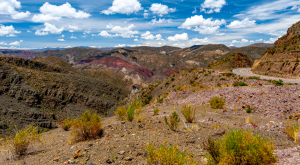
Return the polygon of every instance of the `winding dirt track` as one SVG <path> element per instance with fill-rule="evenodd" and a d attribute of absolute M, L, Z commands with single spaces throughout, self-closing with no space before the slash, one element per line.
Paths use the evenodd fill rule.
<path fill-rule="evenodd" d="M 261 79 L 272 80 L 279 80 L 279 79 L 283 80 L 284 83 L 296 83 L 300 84 L 300 79 L 289 79 L 281 78 L 271 77 L 265 76 L 254 74 L 251 72 L 251 68 L 236 68 L 238 69 L 234 69 L 232 72 L 237 75 L 244 76 L 244 77 L 257 76 L 261 78 Z"/>

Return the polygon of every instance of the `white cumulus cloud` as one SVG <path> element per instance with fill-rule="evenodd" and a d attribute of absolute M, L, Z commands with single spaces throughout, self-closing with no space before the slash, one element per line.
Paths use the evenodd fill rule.
<path fill-rule="evenodd" d="M 155 17 L 154 19 L 152 19 L 150 23 L 153 24 L 167 23 L 172 23 L 172 19 L 168 19 L 162 18 L 164 19 L 159 18 L 158 21 Z"/>
<path fill-rule="evenodd" d="M 152 35 L 150 31 L 148 31 L 146 32 L 142 34 L 141 33 L 141 38 L 147 40 L 155 40 L 153 39 L 159 40 L 163 40 L 161 34 L 157 34 L 155 37 L 153 34 Z"/>
<path fill-rule="evenodd" d="M 74 8 L 67 2 L 64 4 L 59 6 L 53 5 L 48 2 L 45 2 L 41 8 L 40 6 L 39 12 L 40 10 L 41 14 L 35 14 L 32 19 L 32 21 L 37 22 L 44 22 L 51 21 L 55 20 L 55 21 L 59 20 L 63 17 L 79 19 L 82 19 L 87 18 L 91 16 L 91 14 L 78 10 L 78 11 Z"/>
<path fill-rule="evenodd" d="M 112 14 L 120 13 L 121 14 L 129 14 L 143 10 L 143 8 L 138 0 L 114 0 L 111 7 L 110 6 L 107 10 L 103 10 L 102 13 L 107 15 Z"/>
<path fill-rule="evenodd" d="M 188 34 L 187 33 L 183 33 L 181 34 L 177 34 L 174 36 L 169 36 L 167 39 L 170 41 L 185 41 L 189 39 L 188 36 Z"/>
<path fill-rule="evenodd" d="M 185 19 L 187 20 L 178 28 L 189 29 L 190 29 L 194 31 L 198 31 L 201 34 L 214 34 L 219 35 L 223 33 L 219 33 L 218 30 L 219 29 L 221 25 L 226 24 L 226 22 L 224 19 L 220 20 L 217 19 L 213 21 L 212 18 L 205 19 L 202 15 L 196 15 L 189 18 Z"/>
<path fill-rule="evenodd" d="M 58 39 L 58 41 L 62 41 L 61 42 L 66 40 L 62 39 Z"/>
<path fill-rule="evenodd" d="M 13 26 L 12 25 L 8 26 L 7 26 L 0 24 L 0 36 L 8 35 L 13 34 L 21 33 L 21 31 L 19 31 L 15 30 Z"/>
<path fill-rule="evenodd" d="M 108 33 L 107 31 L 102 31 L 102 32 L 97 35 L 99 35 L 103 37 L 113 37 L 113 35 Z"/>
<path fill-rule="evenodd" d="M 68 28 L 70 29 L 69 32 L 73 32 L 76 31 L 81 29 L 77 26 L 73 25 L 69 25 Z"/>
<path fill-rule="evenodd" d="M 160 16 L 166 15 L 167 14 L 172 13 L 176 11 L 176 8 L 170 8 L 166 5 L 165 5 L 158 3 L 153 3 L 149 9 L 151 11 L 155 14 L 158 14 Z"/>
<path fill-rule="evenodd" d="M 119 44 L 119 45 L 114 46 L 116 47 L 125 47 L 127 45 L 123 44 Z"/>
<path fill-rule="evenodd" d="M 241 41 L 241 45 L 242 44 L 248 43 L 249 40 L 245 39 L 242 39 Z"/>
<path fill-rule="evenodd" d="M 226 1 L 224 0 L 205 0 L 203 4 L 201 4 L 201 11 L 204 11 L 206 13 L 212 13 L 214 12 L 219 13 L 221 9 L 225 4 L 226 6 Z"/>
<path fill-rule="evenodd" d="M 44 25 L 45 27 L 41 29 L 36 31 L 35 34 L 38 35 L 48 35 L 49 32 L 53 34 L 61 34 L 64 29 L 62 26 L 62 28 L 58 28 L 54 25 L 46 22 L 45 24 L 44 22 Z"/>
<path fill-rule="evenodd" d="M 70 39 L 77 39 L 77 37 L 73 36 L 71 36 Z"/>
<path fill-rule="evenodd" d="M 134 31 L 132 30 L 135 26 L 132 24 L 128 25 L 130 26 L 124 27 L 118 26 L 114 26 L 111 24 L 107 25 L 106 27 L 108 30 L 109 28 L 111 33 L 115 33 L 116 34 L 112 35 L 112 37 L 116 37 L 120 36 L 124 38 L 133 38 L 135 37 L 134 34 L 138 34 L 139 33 L 138 31 Z M 105 33 L 104 31 L 103 35 Z"/>
<path fill-rule="evenodd" d="M 0 45 L 5 45 L 16 46 L 20 46 L 20 43 L 24 41 L 22 40 L 18 41 L 15 41 L 8 44 L 9 43 L 4 42 L 0 42 Z"/>
<path fill-rule="evenodd" d="M 237 28 L 252 27 L 256 25 L 255 20 L 251 21 L 250 22 L 249 18 L 245 18 L 244 20 L 240 21 L 234 20 L 236 21 L 231 22 L 228 26 L 227 24 L 227 27 L 232 29 Z"/>
<path fill-rule="evenodd" d="M 1 0 L 0 3 L 0 14 L 9 15 L 14 19 L 21 19 L 29 16 L 30 14 L 30 12 L 28 11 L 24 12 L 20 12 L 16 11 L 16 9 L 20 9 L 21 7 L 21 3 L 19 1 L 15 0 Z"/>
<path fill-rule="evenodd" d="M 274 43 L 279 39 L 277 38 L 271 38 L 267 41 L 264 41 L 264 43 Z"/>

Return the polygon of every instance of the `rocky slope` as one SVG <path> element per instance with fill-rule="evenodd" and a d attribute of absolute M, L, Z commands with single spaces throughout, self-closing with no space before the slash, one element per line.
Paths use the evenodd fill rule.
<path fill-rule="evenodd" d="M 108 74 L 106 73 L 85 70 L 81 72 L 77 71 L 69 70 L 59 67 L 59 62 L 56 66 L 36 61 L 13 57 L 0 57 L 0 98 L 9 98 L 10 101 L 0 102 L 0 119 L 8 115 L 12 118 L 8 124 L 5 120 L 1 120 L 0 125 L 5 124 L 1 129 L 11 129 L 14 125 L 19 126 L 23 124 L 33 123 L 39 125 L 43 128 L 53 128 L 51 121 L 58 118 L 75 117 L 87 109 L 89 109 L 93 112 L 97 111 L 99 114 L 103 114 L 116 104 L 118 102 L 124 99 L 130 92 L 130 88 L 131 82 L 123 80 L 124 76 L 111 78 L 102 78 Z M 28 120 L 21 120 L 24 118 L 28 118 Z M 11 101 L 11 105 L 6 103 Z M 55 59 L 53 57 L 49 59 Z"/>
<path fill-rule="evenodd" d="M 299 78 L 300 76 L 300 70 L 299 61 L 300 49 L 298 45 L 300 42 L 300 22 L 298 22 L 288 29 L 287 34 L 280 38 L 275 42 L 275 46 L 267 49 L 263 57 L 258 60 L 256 60 L 252 68 L 252 72 L 258 74 L 274 76 L 290 78 Z"/>
<path fill-rule="evenodd" d="M 235 68 L 238 66 L 248 67 L 252 67 L 253 62 L 257 59 L 261 58 L 266 50 L 268 48 L 264 47 L 256 47 L 249 45 L 251 46 L 242 47 L 234 49 L 229 52 L 222 57 L 222 59 L 221 59 L 216 62 L 211 62 L 210 65 L 211 68 L 221 70 L 230 70 L 231 68 Z M 239 60 L 240 59 L 245 59 L 242 61 L 244 61 L 242 65 L 238 64 L 240 65 L 236 64 L 241 62 L 235 60 Z"/>

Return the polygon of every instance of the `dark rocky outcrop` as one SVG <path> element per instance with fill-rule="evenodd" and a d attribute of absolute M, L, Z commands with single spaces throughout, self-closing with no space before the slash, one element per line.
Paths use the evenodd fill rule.
<path fill-rule="evenodd" d="M 234 58 L 233 60 L 233 64 L 234 68 L 238 68 L 251 67 L 252 65 L 252 63 L 249 58 L 245 55 L 240 53 L 236 53 Z"/>

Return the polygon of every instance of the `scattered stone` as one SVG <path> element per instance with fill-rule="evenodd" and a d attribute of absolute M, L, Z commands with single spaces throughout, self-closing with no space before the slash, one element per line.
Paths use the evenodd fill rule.
<path fill-rule="evenodd" d="M 128 161 L 132 161 L 133 159 L 133 157 L 131 156 L 125 157 L 125 160 Z"/>
<path fill-rule="evenodd" d="M 112 162 L 112 160 L 111 159 L 107 159 L 106 162 L 106 163 L 111 164 Z"/>
<path fill-rule="evenodd" d="M 57 157 L 52 161 L 59 161 L 59 158 L 61 157 Z"/>
<path fill-rule="evenodd" d="M 124 151 L 120 151 L 119 154 L 122 155 L 126 152 Z"/>

